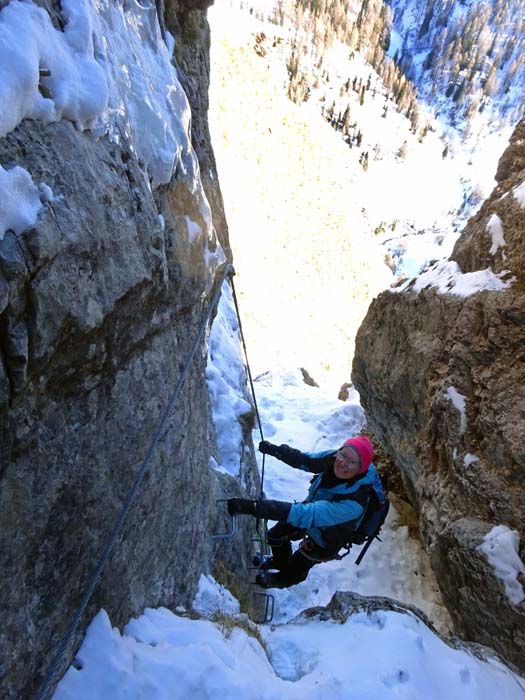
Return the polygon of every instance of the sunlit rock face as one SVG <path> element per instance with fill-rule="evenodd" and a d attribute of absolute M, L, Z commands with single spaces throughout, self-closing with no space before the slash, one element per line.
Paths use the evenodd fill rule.
<path fill-rule="evenodd" d="M 469 223 L 457 243 L 450 261 L 430 287 L 428 276 L 403 285 L 403 291 L 386 291 L 374 301 L 357 337 L 353 377 L 372 428 L 401 467 L 407 489 L 420 512 L 421 527 L 437 578 L 458 633 L 464 638 L 491 646 L 512 662 L 525 669 L 525 611 L 523 565 L 525 522 L 525 389 L 525 262 L 523 242 L 525 227 L 525 156 L 522 120 L 500 162 L 495 191 Z M 497 525 L 514 532 L 512 547 L 499 551 L 499 557 L 508 559 L 507 573 L 495 569 L 479 546 Z"/>
<path fill-rule="evenodd" d="M 2 73 L 0 133 L 0 654 L 0 694 L 7 699 L 32 697 L 70 623 L 148 449 L 161 416 L 174 389 L 229 252 L 218 184 L 210 207 L 200 175 L 204 162 L 208 180 L 217 182 L 203 103 L 208 81 L 208 35 L 204 12 L 187 3 L 169 2 L 169 12 L 177 12 L 178 24 L 157 15 L 155 3 L 96 2 L 45 0 L 39 7 L 24 3 L 2 3 L 2 66 L 13 60 L 13 70 Z M 199 348 L 182 392 L 75 640 L 100 606 L 106 608 L 117 625 L 149 606 L 189 605 L 202 572 L 212 572 L 219 558 L 228 566 L 246 556 L 241 536 L 230 546 L 214 547 L 210 535 L 228 524 L 217 522 L 215 498 L 232 492 L 232 479 L 209 468 L 210 456 L 216 453 L 205 375 L 206 346 Z M 162 29 L 169 29 L 182 56 L 192 54 L 185 72 L 172 66 L 170 38 Z M 250 486 L 255 469 L 245 449 L 241 478 Z M 191 140 L 190 123 L 201 138 L 197 156 Z M 23 81 L 17 78 L 14 55 L 23 67 Z M 219 241 L 214 224 L 215 210 L 221 228 Z M 71 661 L 72 647 L 64 656 L 64 666 Z M 11 47 L 7 33 L 19 38 Z M 183 84 L 196 88 L 186 94 Z"/>

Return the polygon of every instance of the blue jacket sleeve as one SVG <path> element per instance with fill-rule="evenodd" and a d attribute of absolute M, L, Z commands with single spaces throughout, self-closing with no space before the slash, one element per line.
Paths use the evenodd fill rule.
<path fill-rule="evenodd" d="M 309 503 L 297 503 L 292 505 L 288 517 L 287 522 L 296 527 L 307 529 L 314 527 L 327 527 L 356 520 L 360 520 L 364 512 L 363 506 L 353 500 L 348 499 L 336 502 L 331 502 L 322 500 Z"/>

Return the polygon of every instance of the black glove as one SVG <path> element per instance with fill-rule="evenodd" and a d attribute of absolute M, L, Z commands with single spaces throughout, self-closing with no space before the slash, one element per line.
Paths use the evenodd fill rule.
<path fill-rule="evenodd" d="M 263 454 L 267 454 L 274 457 L 278 458 L 281 451 L 281 447 L 264 440 L 259 443 L 259 451 Z"/>
<path fill-rule="evenodd" d="M 318 458 L 313 458 L 307 454 L 289 446 L 288 444 L 275 445 L 267 441 L 263 441 L 259 443 L 259 451 L 264 454 L 267 454 L 276 458 L 294 468 L 301 468 L 305 466 L 308 468 L 309 463 L 313 461 L 315 463 L 319 461 Z M 316 473 L 320 471 L 319 469 L 315 469 L 310 470 Z"/>
<path fill-rule="evenodd" d="M 245 514 L 254 516 L 260 518 L 282 521 L 286 521 L 292 505 L 291 503 L 271 500 L 257 500 L 237 498 L 231 498 L 227 500 L 227 507 L 229 515 Z"/>
<path fill-rule="evenodd" d="M 227 500 L 227 505 L 228 513 L 233 516 L 233 515 L 242 514 L 255 515 L 255 511 L 256 501 L 252 499 L 235 498 L 231 498 Z"/>

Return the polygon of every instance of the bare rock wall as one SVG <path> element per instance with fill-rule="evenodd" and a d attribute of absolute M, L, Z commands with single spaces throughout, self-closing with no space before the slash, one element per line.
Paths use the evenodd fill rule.
<path fill-rule="evenodd" d="M 416 293 L 410 283 L 404 292 L 384 292 L 373 302 L 357 336 L 353 377 L 373 431 L 402 468 L 405 485 L 420 514 L 421 528 L 438 582 L 458 633 L 466 639 L 490 646 L 516 665 L 525 668 L 525 602 L 512 604 L 501 580 L 478 547 L 494 526 L 503 525 L 519 533 L 523 561 L 525 524 L 525 451 L 522 437 L 525 431 L 525 261 L 524 254 L 525 209 L 521 205 L 518 188 L 525 182 L 523 121 L 518 127 L 498 169 L 499 183 L 492 195 L 471 220 L 455 246 L 452 258 L 465 274 L 489 268 L 511 285 L 500 291 L 483 290 L 464 297 L 429 286 Z M 499 220 L 505 244 L 496 246 L 491 231 Z"/>
<path fill-rule="evenodd" d="M 18 236 L 8 231 L 0 243 L 0 626 L 0 683 L 2 699 L 32 698 L 73 616 L 124 503 L 178 379 L 221 271 L 207 268 L 205 238 L 190 241 L 185 216 L 199 223 L 201 213 L 194 195 L 195 184 L 178 171 L 170 184 L 152 190 L 147 170 L 123 138 L 118 146 L 106 136 L 97 138 L 65 121 L 49 124 L 26 120 L 0 142 L 0 164 L 26 168 L 35 182 L 45 182 L 52 191 L 34 228 Z M 214 546 L 210 534 L 227 529 L 228 518 L 218 518 L 215 499 L 238 489 L 233 479 L 210 470 L 209 460 L 216 452 L 205 373 L 206 343 L 196 355 L 178 403 L 151 462 L 151 466 L 76 635 L 75 645 L 93 614 L 102 606 L 118 626 L 148 606 L 187 606 L 194 597 L 200 572 L 212 572 L 218 563 L 235 570 L 246 564 L 247 535 L 245 528 L 232 544 Z M 198 150 L 211 182 L 217 183 L 212 150 L 207 135 L 207 110 L 201 103 L 207 93 L 209 34 L 203 10 L 172 1 L 166 7 L 197 28 L 191 36 L 180 32 L 175 39 L 186 58 L 185 82 L 194 85 L 194 131 L 203 135 Z M 257 478 L 247 423 L 242 479 L 250 486 Z M 219 186 L 214 184 L 211 213 L 216 214 L 224 249 L 229 250 Z M 47 1 L 40 4 L 59 18 L 59 3 Z M 63 667 L 71 661 L 75 644 L 66 652 Z"/>

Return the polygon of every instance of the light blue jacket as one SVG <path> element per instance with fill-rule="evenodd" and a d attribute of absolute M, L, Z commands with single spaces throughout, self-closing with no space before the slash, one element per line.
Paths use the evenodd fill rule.
<path fill-rule="evenodd" d="M 334 450 L 317 453 L 302 453 L 289 447 L 290 453 L 289 457 L 281 460 L 297 468 L 316 474 L 311 483 L 307 497 L 304 502 L 293 504 L 287 519 L 288 523 L 305 531 L 321 547 L 327 546 L 322 532 L 326 528 L 345 524 L 345 530 L 351 531 L 358 528 L 365 513 L 369 499 L 374 495 L 382 503 L 385 497 L 381 482 L 373 464 L 369 466 L 366 472 L 348 481 L 340 481 L 328 487 L 322 485 L 323 477 L 326 471 L 332 471 L 336 453 Z"/>

